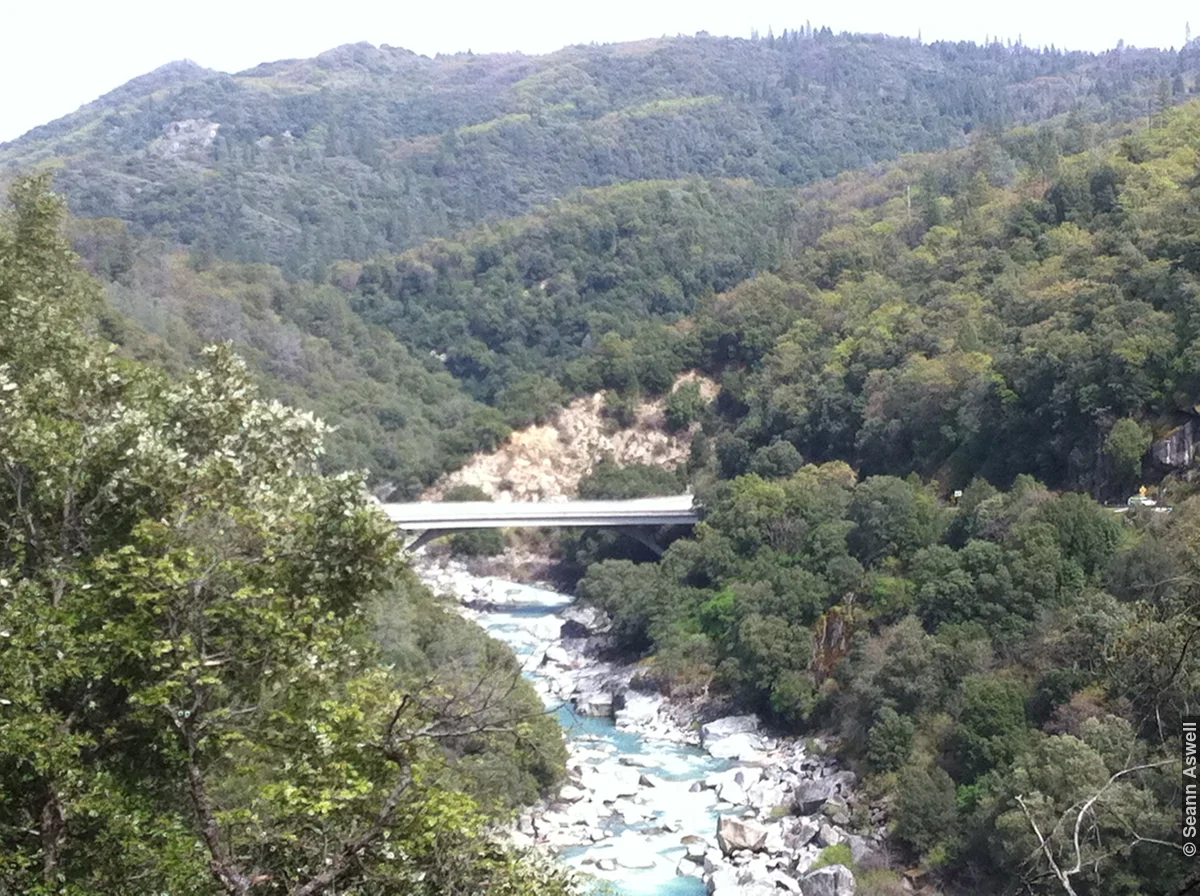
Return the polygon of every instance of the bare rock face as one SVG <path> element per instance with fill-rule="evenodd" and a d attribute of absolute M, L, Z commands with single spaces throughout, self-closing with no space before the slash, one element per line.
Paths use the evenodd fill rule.
<path fill-rule="evenodd" d="M 849 869 L 842 865 L 829 865 L 805 875 L 801 880 L 801 888 L 805 896 L 854 896 L 856 889 L 855 879 Z"/>
<path fill-rule="evenodd" d="M 690 453 L 693 432 L 668 433 L 665 429 L 663 400 L 646 402 L 638 407 L 632 426 L 616 430 L 604 415 L 605 392 L 572 401 L 550 424 L 532 426 L 514 433 L 506 444 L 490 454 L 475 456 L 464 468 L 444 476 L 422 496 L 422 500 L 439 500 L 450 488 L 465 484 L 478 486 L 496 501 L 548 500 L 575 496 L 581 478 L 591 472 L 597 461 L 608 456 L 618 465 L 643 464 L 672 468 L 686 461 Z M 675 386 L 699 380 L 702 395 L 710 399 L 717 391 L 716 384 L 693 373 L 680 377 Z"/>
<path fill-rule="evenodd" d="M 729 855 L 738 850 L 758 851 L 765 847 L 769 833 L 768 829 L 755 821 L 724 816 L 719 820 L 717 835 L 718 844 L 725 855 Z"/>
<path fill-rule="evenodd" d="M 169 123 L 164 129 L 163 136 L 152 142 L 149 147 L 149 151 L 164 158 L 203 155 L 215 140 L 221 125 L 216 122 L 197 119 L 187 119 Z"/>
<path fill-rule="evenodd" d="M 1153 444 L 1150 449 L 1150 457 L 1155 466 L 1166 472 L 1177 472 L 1190 468 L 1196 460 L 1197 452 L 1197 437 L 1200 433 L 1200 427 L 1194 419 L 1171 431 L 1163 438 Z"/>
<path fill-rule="evenodd" d="M 747 715 L 723 717 L 703 725 L 701 729 L 701 743 L 706 746 L 735 735 L 757 733 L 761 726 L 761 724 L 756 715 Z"/>

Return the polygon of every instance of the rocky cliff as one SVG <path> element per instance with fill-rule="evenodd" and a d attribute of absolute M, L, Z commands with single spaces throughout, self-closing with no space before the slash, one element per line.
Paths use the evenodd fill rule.
<path fill-rule="evenodd" d="M 1169 432 L 1161 439 L 1153 443 L 1150 449 L 1150 458 L 1154 467 L 1165 473 L 1177 473 L 1190 469 L 1197 458 L 1197 437 L 1200 433 L 1200 427 L 1194 417 Z"/>
<path fill-rule="evenodd" d="M 543 500 L 575 496 L 580 479 L 591 471 L 597 462 L 606 457 L 620 465 L 647 464 L 671 468 L 687 460 L 691 447 L 693 431 L 670 433 L 665 428 L 663 399 L 643 403 L 637 408 L 633 425 L 620 429 L 604 414 L 605 392 L 574 400 L 558 414 L 553 422 L 520 430 L 495 452 L 475 457 L 466 466 L 442 478 L 422 496 L 422 500 L 438 500 L 452 487 L 464 484 L 477 486 L 497 501 Z M 693 373 L 679 378 L 674 389 L 690 381 L 700 381 L 702 395 L 710 399 L 716 394 L 716 384 Z"/>

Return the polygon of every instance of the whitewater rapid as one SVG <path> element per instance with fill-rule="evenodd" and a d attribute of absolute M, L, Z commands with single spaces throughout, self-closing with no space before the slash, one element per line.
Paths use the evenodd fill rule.
<path fill-rule="evenodd" d="M 609 882 L 619 896 L 703 896 L 707 890 L 699 876 L 678 876 L 676 870 L 691 844 L 712 840 L 718 817 L 716 793 L 700 786 L 707 777 L 730 768 L 729 761 L 714 758 L 694 746 L 652 736 L 626 726 L 619 729 L 612 719 L 577 714 L 556 692 L 559 677 L 545 660 L 546 651 L 558 645 L 563 621 L 559 614 L 571 604 L 571 597 L 547 589 L 432 567 L 422 575 L 433 589 L 472 603 L 477 609 L 464 611 L 490 634 L 509 645 L 523 664 L 524 670 L 562 726 L 567 740 L 572 784 L 564 788 L 564 794 L 584 793 L 577 801 L 562 801 L 527 820 L 526 831 L 553 849 L 572 867 Z M 583 830 L 592 842 L 571 844 Z"/>

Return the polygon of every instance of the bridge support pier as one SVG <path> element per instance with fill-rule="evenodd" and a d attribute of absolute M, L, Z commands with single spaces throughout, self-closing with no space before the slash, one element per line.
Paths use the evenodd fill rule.
<path fill-rule="evenodd" d="M 456 529 L 426 529 L 411 542 L 404 546 L 405 553 L 414 553 L 435 539 L 468 530 Z"/>
<path fill-rule="evenodd" d="M 664 550 L 657 542 L 655 538 L 655 530 L 651 528 L 642 526 L 636 527 L 625 527 L 619 530 L 624 532 L 630 537 L 649 549 L 658 557 L 662 557 Z"/>

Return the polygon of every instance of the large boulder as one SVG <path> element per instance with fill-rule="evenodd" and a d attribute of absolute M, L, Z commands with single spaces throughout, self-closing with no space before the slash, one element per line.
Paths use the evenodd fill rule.
<path fill-rule="evenodd" d="M 815 841 L 822 847 L 829 847 L 842 843 L 844 839 L 844 834 L 840 829 L 833 825 L 826 822 L 820 824 L 817 836 Z"/>
<path fill-rule="evenodd" d="M 783 786 L 777 782 L 762 780 L 745 789 L 747 805 L 759 811 L 770 810 L 785 803 L 787 799 L 787 795 Z"/>
<path fill-rule="evenodd" d="M 749 762 L 761 759 L 763 746 L 761 739 L 755 734 L 744 732 L 740 732 L 715 740 L 711 740 L 705 744 L 705 748 L 713 758 Z"/>
<path fill-rule="evenodd" d="M 585 638 L 606 632 L 611 628 L 611 621 L 607 615 L 598 608 L 573 604 L 562 611 L 559 615 L 564 620 L 561 626 L 560 633 L 560 638 Z"/>
<path fill-rule="evenodd" d="M 734 868 L 725 866 L 714 871 L 707 879 L 708 892 L 714 896 L 778 896 L 775 884 L 765 866 L 761 862 L 753 863 Z"/>
<path fill-rule="evenodd" d="M 801 879 L 801 888 L 805 896 L 854 896 L 856 889 L 855 879 L 850 870 L 842 865 L 836 864 L 823 867 L 807 874 Z"/>
<path fill-rule="evenodd" d="M 868 860 L 878 852 L 876 845 L 866 838 L 859 835 L 846 833 L 843 841 L 850 847 L 853 859 L 857 863 L 862 863 Z"/>
<path fill-rule="evenodd" d="M 620 766 L 610 766 L 602 770 L 592 770 L 584 776 L 582 783 L 584 787 L 592 791 L 594 803 L 612 803 L 621 798 L 635 796 L 640 790 L 639 779 L 641 774 L 637 769 Z"/>
<path fill-rule="evenodd" d="M 793 802 L 797 812 L 802 815 L 810 815 L 819 811 L 827 801 L 836 795 L 837 787 L 837 782 L 829 779 L 818 779 L 803 781 L 793 793 Z"/>
<path fill-rule="evenodd" d="M 701 727 L 701 743 L 706 747 L 710 744 L 737 734 L 757 732 L 761 726 L 757 716 L 750 715 L 724 717 L 705 724 Z"/>
<path fill-rule="evenodd" d="M 563 786 L 559 793 L 559 799 L 564 802 L 577 802 L 583 799 L 587 795 L 585 791 L 577 787 L 568 784 Z"/>
<path fill-rule="evenodd" d="M 772 871 L 769 875 L 769 879 L 775 887 L 788 893 L 796 894 L 803 896 L 799 883 L 792 877 L 779 871 Z"/>
<path fill-rule="evenodd" d="M 723 894 L 723 896 L 736 892 L 738 885 L 736 868 L 728 866 L 721 866 L 705 872 L 705 881 L 708 894 Z"/>
<path fill-rule="evenodd" d="M 734 780 L 724 780 L 716 789 L 718 799 L 727 802 L 736 806 L 747 805 L 747 797 L 744 788 Z"/>
<path fill-rule="evenodd" d="M 599 688 L 588 687 L 575 695 L 572 700 L 576 712 L 581 715 L 605 718 L 613 718 L 615 697 L 611 691 Z"/>
<path fill-rule="evenodd" d="M 756 881 L 751 883 L 719 887 L 712 890 L 712 896 L 779 896 L 774 883 L 767 881 Z"/>
<path fill-rule="evenodd" d="M 646 728 L 657 720 L 660 706 L 662 702 L 661 696 L 631 691 L 627 691 L 624 696 L 624 706 L 615 713 L 617 728 L 628 728 L 639 729 Z"/>
<path fill-rule="evenodd" d="M 544 664 L 551 663 L 561 666 L 568 667 L 573 665 L 572 659 L 569 653 L 560 645 L 554 644 L 546 648 L 542 662 Z"/>
<path fill-rule="evenodd" d="M 729 855 L 735 851 L 744 849 L 754 851 L 762 850 L 765 846 L 769 835 L 768 828 L 752 820 L 724 816 L 719 819 L 717 833 L 717 842 L 724 854 Z"/>
<path fill-rule="evenodd" d="M 820 825 L 818 821 L 812 818 L 802 817 L 792 824 L 791 829 L 785 839 L 786 846 L 793 851 L 801 849 L 813 840 L 819 832 Z"/>
<path fill-rule="evenodd" d="M 727 782 L 732 782 L 744 788 L 750 786 L 763 778 L 763 768 L 753 766 L 751 767 L 736 768 L 714 773 L 706 777 L 703 782 L 705 787 L 711 789 L 718 789 Z"/>

